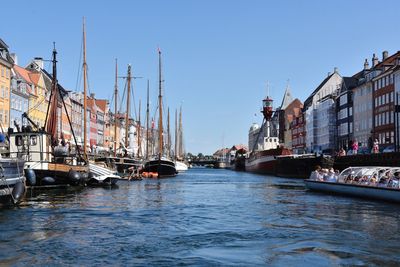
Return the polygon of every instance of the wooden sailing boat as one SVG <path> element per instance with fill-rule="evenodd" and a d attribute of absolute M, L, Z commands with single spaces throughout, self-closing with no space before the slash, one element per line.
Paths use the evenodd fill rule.
<path fill-rule="evenodd" d="M 158 155 L 152 159 L 147 160 L 144 165 L 143 173 L 157 173 L 158 178 L 176 176 L 177 172 L 176 173 L 175 163 L 170 159 L 164 156 L 164 152 L 163 148 L 164 144 L 163 139 L 163 124 L 162 115 L 163 117 L 162 110 L 163 112 L 162 105 L 162 73 L 161 56 L 161 52 L 162 51 L 158 50 L 159 58 L 159 97 L 158 95 L 159 101 L 159 121 L 158 130 L 159 136 Z"/>
<path fill-rule="evenodd" d="M 117 83 L 118 75 L 117 73 L 118 69 L 116 61 L 115 86 L 115 111 L 114 118 L 115 116 L 114 135 L 115 144 L 114 147 L 114 155 L 109 157 L 103 158 L 98 158 L 97 161 L 103 161 L 105 160 L 108 167 L 117 169 L 116 170 L 120 173 L 132 172 L 138 169 L 142 166 L 142 162 L 140 158 L 136 157 L 133 157 L 134 151 L 129 148 L 129 133 L 130 119 L 129 117 L 130 111 L 131 86 L 132 74 L 131 65 L 128 66 L 127 76 L 123 77 L 127 79 L 127 99 L 126 103 L 125 126 L 125 135 L 124 142 L 118 142 L 117 137 L 117 125 L 118 121 L 117 114 L 117 110 L 118 87 Z M 138 131 L 140 132 L 140 120 L 139 122 Z M 117 144 L 119 144 L 121 148 L 117 149 Z M 140 138 L 140 134 L 139 134 L 138 138 Z M 140 142 L 139 144 L 139 150 L 140 148 Z"/>
<path fill-rule="evenodd" d="M 30 125 L 26 127 L 23 131 L 10 134 L 10 154 L 17 157 L 22 156 L 26 159 L 24 166 L 27 178 L 27 182 L 30 186 L 53 185 L 85 185 L 88 180 L 88 172 L 89 172 L 87 160 L 82 154 L 77 142 L 73 127 L 70 128 L 74 139 L 76 150 L 75 154 L 70 152 L 71 147 L 65 142 L 62 131 L 57 129 L 58 122 L 57 111 L 59 107 L 64 108 L 66 113 L 69 125 L 71 126 L 71 121 L 63 98 L 63 94 L 57 80 L 56 51 L 54 46 L 52 59 L 53 69 L 52 76 L 42 69 L 43 74 L 52 79 L 52 84 L 44 129 L 40 128 L 30 119 L 26 113 L 23 114 L 23 119 L 28 121 Z M 32 126 L 37 129 L 33 130 Z"/>
<path fill-rule="evenodd" d="M 177 110 L 175 113 L 175 163 L 177 172 L 183 172 L 187 170 L 188 166 L 184 163 L 183 148 L 183 139 L 182 118 L 182 106 L 180 109 L 179 121 L 179 125 L 178 127 L 177 118 Z"/>

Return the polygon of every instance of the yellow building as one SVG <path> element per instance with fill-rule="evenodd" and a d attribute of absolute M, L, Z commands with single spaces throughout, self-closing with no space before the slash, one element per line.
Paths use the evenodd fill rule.
<path fill-rule="evenodd" d="M 8 47 L 4 41 L 0 39 L 0 132 L 6 132 L 8 128 L 9 123 L 10 107 L 10 99 L 11 77 L 11 70 L 13 66 L 13 62 L 14 62 L 9 53 Z"/>

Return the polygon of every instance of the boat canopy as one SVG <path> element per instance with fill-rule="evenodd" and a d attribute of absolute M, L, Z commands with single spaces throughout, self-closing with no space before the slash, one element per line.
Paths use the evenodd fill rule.
<path fill-rule="evenodd" d="M 400 167 L 395 167 L 373 166 L 365 166 L 363 167 L 351 167 L 347 168 L 340 173 L 339 178 L 339 182 L 343 182 L 347 180 L 346 179 L 350 178 L 352 180 L 355 178 L 363 178 L 370 179 L 374 177 L 374 178 L 379 179 L 383 176 L 391 177 L 400 175 Z"/>

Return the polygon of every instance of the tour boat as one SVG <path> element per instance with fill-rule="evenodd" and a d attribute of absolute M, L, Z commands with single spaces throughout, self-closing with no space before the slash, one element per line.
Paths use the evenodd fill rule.
<path fill-rule="evenodd" d="M 366 166 L 364 167 L 349 167 L 342 171 L 337 178 L 337 182 L 330 182 L 321 180 L 309 179 L 304 180 L 306 187 L 311 190 L 329 193 L 340 194 L 352 196 L 396 202 L 400 202 L 400 167 L 380 167 Z"/>
<path fill-rule="evenodd" d="M 0 158 L 0 202 L 3 204 L 10 204 L 8 203 L 17 204 L 20 202 L 24 195 L 26 190 L 24 172 L 24 160 L 15 158 Z"/>

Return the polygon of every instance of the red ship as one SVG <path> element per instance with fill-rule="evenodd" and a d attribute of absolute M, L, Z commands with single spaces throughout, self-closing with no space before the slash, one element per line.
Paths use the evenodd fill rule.
<path fill-rule="evenodd" d="M 263 174 L 269 174 L 276 175 L 277 156 L 288 155 L 292 155 L 290 150 L 279 145 L 279 137 L 270 137 L 270 124 L 272 116 L 274 112 L 272 107 L 273 101 L 270 97 L 265 98 L 263 101 L 263 109 L 262 111 L 264 118 L 262 126 L 259 130 L 259 132 L 254 144 L 252 151 L 249 156 L 246 160 L 245 165 L 245 170 L 249 172 L 253 172 Z M 263 132 L 263 128 L 265 125 L 266 133 L 263 139 L 262 150 L 256 150 L 256 146 L 258 145 L 258 140 Z"/>

